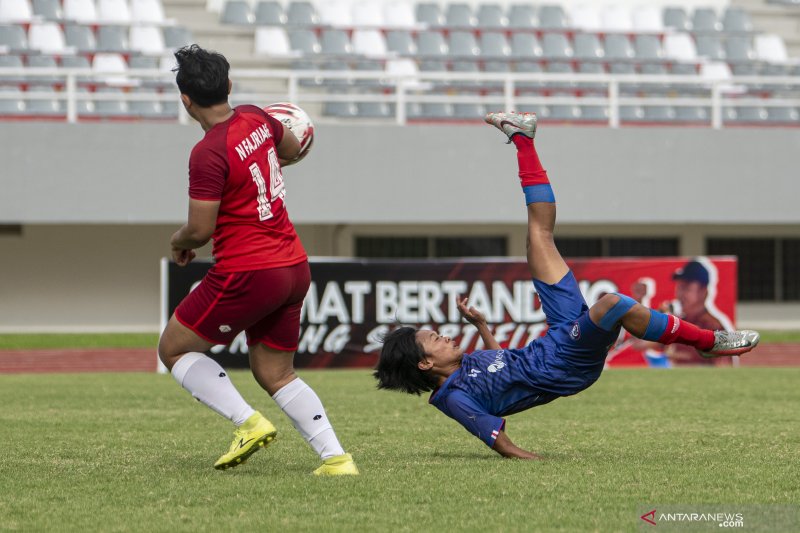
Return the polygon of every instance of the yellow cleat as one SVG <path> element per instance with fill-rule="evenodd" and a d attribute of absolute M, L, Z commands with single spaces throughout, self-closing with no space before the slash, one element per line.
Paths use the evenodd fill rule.
<path fill-rule="evenodd" d="M 312 473 L 318 476 L 358 475 L 359 475 L 359 471 L 350 453 L 347 453 L 342 455 L 336 456 L 323 460 L 323 464 Z"/>
<path fill-rule="evenodd" d="M 228 452 L 219 458 L 214 465 L 215 469 L 222 470 L 238 466 L 243 463 L 254 453 L 276 439 L 277 431 L 273 424 L 257 411 L 256 412 L 246 420 L 244 424 L 235 430 L 233 441 Z"/>

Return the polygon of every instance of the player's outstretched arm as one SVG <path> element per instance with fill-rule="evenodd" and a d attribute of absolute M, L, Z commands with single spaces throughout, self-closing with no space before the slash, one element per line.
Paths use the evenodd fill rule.
<path fill-rule="evenodd" d="M 490 350 L 499 350 L 501 347 L 494 337 L 489 329 L 485 316 L 473 307 L 468 307 L 468 298 L 464 298 L 457 301 L 457 307 L 462 317 L 477 328 L 486 348 Z"/>
<path fill-rule="evenodd" d="M 494 450 L 505 458 L 530 459 L 541 459 L 541 457 L 533 453 L 517 447 L 509 438 L 504 431 L 500 431 L 493 447 Z"/>

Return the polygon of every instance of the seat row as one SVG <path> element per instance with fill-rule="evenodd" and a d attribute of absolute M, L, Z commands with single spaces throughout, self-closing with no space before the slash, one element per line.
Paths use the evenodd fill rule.
<path fill-rule="evenodd" d="M 430 27 L 435 28 L 530 29 L 606 31 L 611 32 L 663 32 L 669 29 L 700 32 L 749 32 L 754 29 L 748 12 L 736 7 L 729 7 L 720 15 L 714 8 L 697 8 L 691 14 L 682 7 L 645 6 L 634 9 L 586 4 L 567 9 L 560 5 L 544 5 L 540 6 L 517 4 L 506 7 L 496 3 L 481 4 L 474 8 L 466 3 L 450 3 L 445 6 L 435 3 L 390 2 L 385 4 L 367 1 L 326 0 L 315 7 L 311 2 L 303 1 L 290 2 L 287 7 L 275 0 L 260 0 L 254 4 L 246 0 L 228 0 L 221 4 L 216 0 L 209 0 L 209 9 L 220 12 L 220 21 L 227 24 L 239 24 L 315 26 L 324 25 L 347 27 Z"/>
<path fill-rule="evenodd" d="M 122 99 L 123 89 L 110 87 L 102 87 L 93 92 L 85 88 L 79 88 L 78 93 L 85 98 L 76 101 L 78 118 L 118 118 L 177 119 L 179 110 L 177 97 L 172 93 L 161 92 L 150 88 L 135 88 L 128 91 L 130 99 Z M 25 91 L 0 87 L 0 116 L 17 119 L 21 117 L 65 119 L 67 111 L 66 95 L 51 86 L 34 86 Z"/>
<path fill-rule="evenodd" d="M 0 22 L 27 23 L 38 20 L 55 21 L 73 21 L 83 23 L 127 24 L 138 23 L 160 24 L 168 22 L 165 17 L 161 0 L 96 0 L 63 0 L 63 4 L 58 0 L 0 0 Z"/>
<path fill-rule="evenodd" d="M 43 53 L 56 54 L 80 52 L 85 53 L 100 51 L 113 52 L 132 52 L 155 55 L 160 55 L 169 50 L 178 48 L 192 42 L 191 32 L 183 26 L 168 26 L 162 27 L 153 25 L 127 26 L 105 25 L 94 29 L 91 25 L 69 24 L 62 26 L 55 22 L 31 23 L 26 31 L 22 24 L 0 25 L 0 46 L 6 47 L 8 51 L 15 52 L 38 51 Z"/>
<path fill-rule="evenodd" d="M 773 34 L 737 35 L 723 39 L 717 36 L 705 35 L 695 37 L 687 33 L 676 33 L 663 36 L 640 34 L 631 39 L 625 34 L 576 33 L 572 39 L 565 33 L 544 33 L 541 39 L 532 33 L 512 33 L 510 39 L 502 32 L 451 31 L 446 33 L 432 30 L 421 31 L 358 29 L 351 32 L 339 29 L 325 29 L 318 32 L 310 29 L 286 29 L 274 27 L 259 27 L 255 33 L 255 54 L 282 56 L 315 56 L 319 55 L 338 56 L 445 58 L 522 59 L 565 59 L 627 61 L 674 61 L 697 62 L 702 58 L 719 61 L 742 62 L 752 61 L 785 62 L 789 58 L 782 37 Z"/>

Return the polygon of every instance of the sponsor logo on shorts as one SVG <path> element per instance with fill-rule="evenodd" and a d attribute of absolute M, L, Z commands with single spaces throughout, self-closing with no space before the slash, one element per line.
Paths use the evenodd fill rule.
<path fill-rule="evenodd" d="M 486 368 L 491 373 L 495 373 L 503 369 L 506 365 L 504 361 L 503 362 L 504 356 L 504 350 L 498 350 L 497 352 L 495 361 Z"/>
<path fill-rule="evenodd" d="M 233 329 L 228 325 L 220 325 L 219 327 L 219 331 L 222 333 L 227 333 L 231 331 Z"/>
<path fill-rule="evenodd" d="M 580 338 L 581 334 L 579 324 L 576 320 L 570 332 L 570 336 L 573 340 L 577 340 Z"/>

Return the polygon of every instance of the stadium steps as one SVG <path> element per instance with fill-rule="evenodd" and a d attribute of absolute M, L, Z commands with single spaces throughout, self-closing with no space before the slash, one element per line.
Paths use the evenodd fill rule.
<path fill-rule="evenodd" d="M 800 6 L 783 6 L 772 4 L 767 4 L 765 0 L 733 0 L 730 4 L 746 9 L 750 15 L 756 31 L 778 34 L 783 37 L 789 57 L 800 57 Z"/>

